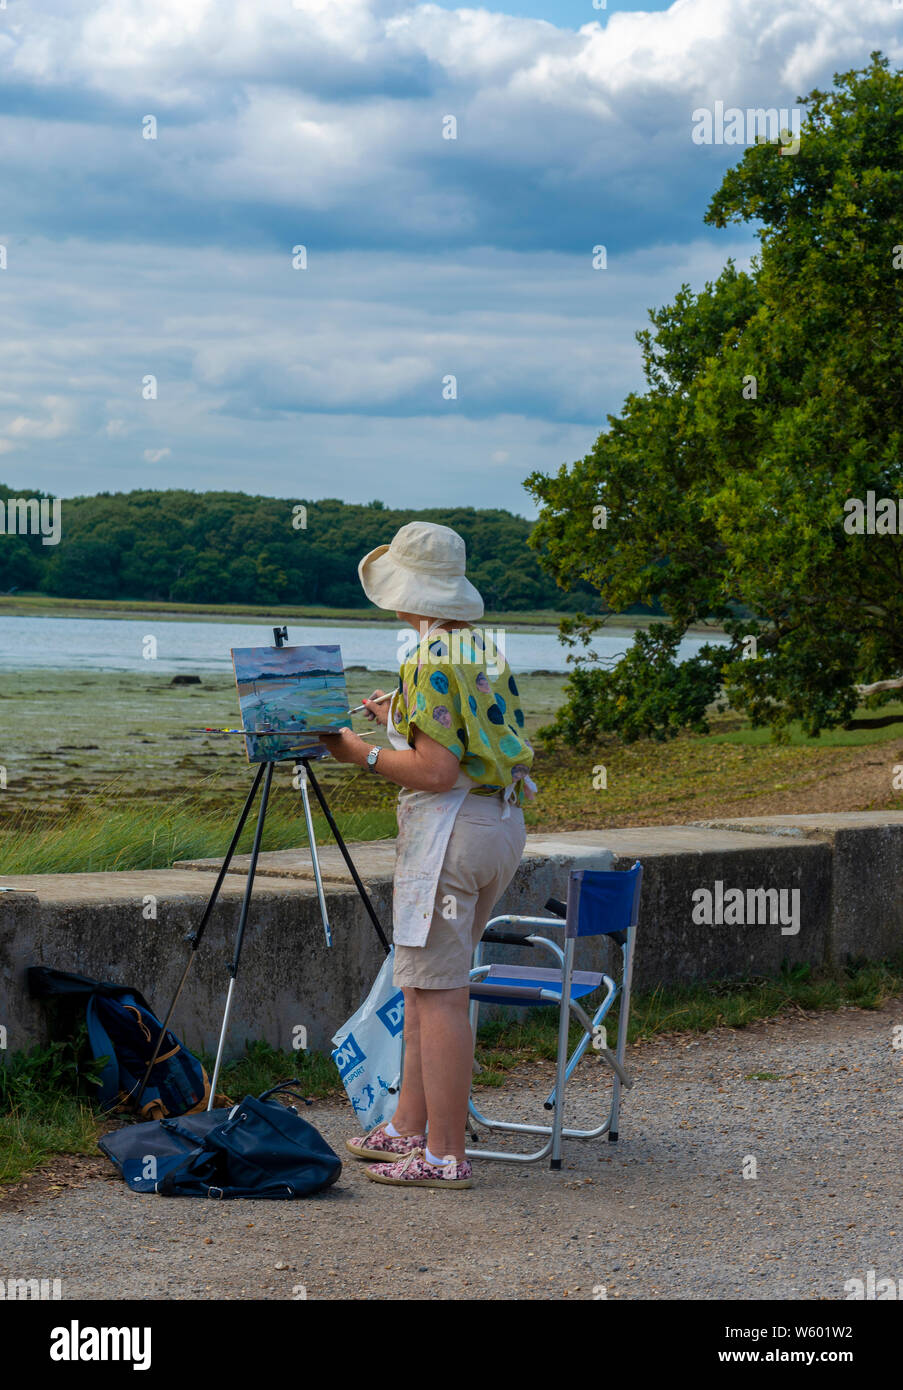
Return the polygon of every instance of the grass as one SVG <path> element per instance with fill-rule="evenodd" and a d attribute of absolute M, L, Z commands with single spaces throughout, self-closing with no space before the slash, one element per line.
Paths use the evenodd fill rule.
<path fill-rule="evenodd" d="M 268 624 L 273 621 L 389 623 L 397 626 L 397 613 L 369 606 L 354 608 L 323 605 L 268 605 L 184 603 L 148 600 L 76 599 L 37 593 L 0 594 L 0 616 L 135 618 L 147 614 L 178 620 L 219 621 L 226 617 Z M 574 611 L 547 609 L 486 611 L 481 621 L 491 626 L 557 628 L 563 619 L 574 617 Z M 631 629 L 665 623 L 668 619 L 654 615 L 624 613 L 608 615 L 607 626 L 618 629 Z M 724 630 L 716 623 L 701 623 L 687 630 L 716 635 Z"/>
<path fill-rule="evenodd" d="M 879 717 L 900 720 L 894 724 L 834 730 L 818 739 L 806 738 L 798 726 L 792 727 L 787 744 L 772 744 L 767 730 L 753 730 L 735 715 L 714 716 L 709 735 L 683 735 L 663 745 L 646 739 L 627 746 L 614 741 L 588 749 L 542 748 L 533 767 L 542 795 L 527 815 L 531 828 L 569 830 L 663 823 L 676 824 L 720 817 L 830 809 L 903 809 L 903 797 L 893 784 L 893 766 L 903 763 L 903 705 L 894 705 Z M 824 804 L 835 778 L 859 774 L 868 764 L 861 750 L 866 745 L 874 747 L 884 772 L 864 805 L 858 783 L 838 804 Z M 605 767 L 606 788 L 594 786 L 598 767 Z M 874 712 L 858 710 L 854 725 L 866 722 Z"/>
<path fill-rule="evenodd" d="M 807 964 L 784 969 L 778 977 L 724 982 L 704 982 L 633 995 L 627 1041 L 634 1043 L 678 1032 L 703 1033 L 719 1027 L 741 1028 L 760 1020 L 786 1014 L 835 1011 L 847 1005 L 870 1010 L 881 1008 L 888 1000 L 903 994 L 903 957 L 889 962 L 852 962 L 840 972 L 814 972 Z M 476 1056 L 483 1068 L 479 1084 L 493 1086 L 503 1085 L 505 1073 L 518 1065 L 539 1059 L 554 1061 L 557 1047 L 557 1016 L 553 1010 L 534 1010 L 521 1020 L 504 1013 L 481 1027 Z M 618 1012 L 615 1006 L 606 1020 L 610 1047 L 616 1035 Z M 575 1024 L 571 1031 L 572 1046 L 580 1038 L 579 1028 Z"/>
<path fill-rule="evenodd" d="M 0 1185 L 18 1182 L 35 1169 L 47 1163 L 57 1154 L 91 1154 L 96 1152 L 98 1133 L 98 1117 L 91 1105 L 68 1096 L 48 1096 L 32 1098 L 28 1103 L 20 1103 L 7 1113 L 0 1114 Z"/>
<path fill-rule="evenodd" d="M 252 776 L 238 739 L 192 732 L 194 725 L 235 723 L 235 689 L 231 673 L 205 673 L 201 686 L 173 686 L 168 674 L 86 671 L 0 672 L 0 707 L 15 732 L 0 751 L 8 782 L 0 800 L 0 861 L 6 874 L 167 867 L 174 859 L 221 856 Z M 539 748 L 533 770 L 541 795 L 527 810 L 528 829 L 536 832 L 682 823 L 716 818 L 820 810 L 901 809 L 903 796 L 894 786 L 894 766 L 903 763 L 903 701 L 872 710 L 860 709 L 849 726 L 808 740 L 795 725 L 786 744 L 772 744 L 767 730 L 753 730 L 736 713 L 714 714 L 708 736 L 684 735 L 664 745 L 645 740 L 625 747 L 612 739 L 591 748 Z M 352 840 L 393 835 L 395 789 L 381 778 L 326 762 L 317 769 L 346 836 Z M 304 842 L 298 793 L 292 791 L 288 763 L 275 771 L 273 811 L 264 848 L 287 848 Z M 548 723 L 561 702 L 565 676 L 518 676 L 530 731 Z M 389 688 L 392 674 L 349 670 L 349 694 L 355 705 L 376 687 Z M 386 740 L 361 721 L 359 730 L 379 743 Z M 607 787 L 596 789 L 598 767 L 605 767 Z"/>
<path fill-rule="evenodd" d="M 50 818 L 46 811 L 24 812 L 0 828 L 0 842 L 4 875 L 168 869 L 176 860 L 222 858 L 232 834 L 240 803 L 212 805 L 192 794 L 153 802 L 127 802 L 113 795 L 96 799 L 67 816 Z M 264 850 L 291 849 L 306 841 L 297 795 L 293 802 L 285 788 L 271 798 L 265 829 Z M 350 840 L 369 840 L 394 836 L 397 827 L 393 809 L 377 807 L 344 812 L 336 805 L 332 808 L 342 833 Z M 237 852 L 249 852 L 253 841 L 255 814 L 249 815 Z M 328 843 L 331 838 L 325 817 L 313 816 L 318 844 Z"/>
<path fill-rule="evenodd" d="M 394 611 L 382 610 L 369 606 L 350 608 L 321 605 L 272 605 L 184 603 L 146 600 L 73 599 L 35 593 L 0 595 L 0 616 L 40 616 L 118 618 L 135 618 L 149 613 L 163 618 L 219 621 L 225 618 L 238 618 L 257 623 L 284 622 L 291 620 L 310 622 L 332 622 L 389 623 L 397 627 L 397 617 Z M 482 621 L 490 625 L 556 627 L 564 618 L 572 615 L 556 609 L 487 612 Z M 611 617 L 610 622 L 616 626 L 636 627 L 648 620 L 626 615 Z"/>
<path fill-rule="evenodd" d="M 0 1183 L 14 1182 L 58 1153 L 89 1153 L 96 1147 L 98 1128 L 97 1111 L 90 1098 L 96 1076 L 92 1061 L 87 1055 L 87 1033 L 82 1024 L 72 1041 L 56 1041 L 45 1047 L 12 1054 L 0 1068 Z"/>
<path fill-rule="evenodd" d="M 253 776 L 239 738 L 190 733 L 193 725 L 235 725 L 236 690 L 231 674 L 205 673 L 202 686 L 173 686 L 168 675 L 86 671 L 0 672 L 0 721 L 16 734 L 0 747 L 0 763 L 6 771 L 6 787 L 0 798 L 0 862 L 4 875 L 163 868 L 178 859 L 222 857 Z M 324 762 L 315 769 L 346 838 L 362 840 L 394 836 L 397 787 L 360 769 Z M 291 782 L 291 763 L 277 765 L 263 848 L 290 848 L 305 843 L 301 799 Z M 525 677 L 540 718 L 549 717 L 559 700 L 563 677 Z M 391 688 L 392 675 L 353 669 L 347 681 L 352 705 L 377 687 Z M 369 739 L 385 745 L 385 737 L 362 720 L 357 726 Z M 324 820 L 314 815 L 319 840 L 328 839 Z M 243 847 L 250 848 L 251 829 L 247 830 Z"/>
<path fill-rule="evenodd" d="M 803 1012 L 835 1011 L 847 1005 L 874 1010 L 903 993 L 903 957 L 882 963 L 854 962 L 833 973 L 817 973 L 804 965 L 784 969 L 777 978 L 701 983 L 637 994 L 633 997 L 628 1037 L 632 1043 L 674 1033 L 702 1033 L 718 1027 L 742 1028 L 761 1019 Z M 0 1184 L 16 1182 L 58 1154 L 93 1154 L 104 1119 L 89 1097 L 93 1068 L 85 1058 L 84 1028 L 75 1039 L 11 1056 L 0 1070 Z M 262 1092 L 281 1080 L 297 1076 L 307 1097 L 317 1099 L 340 1095 L 341 1086 L 331 1057 L 315 1052 L 282 1053 L 261 1040 L 247 1045 L 244 1055 L 224 1064 L 219 1089 L 233 1099 Z M 480 1028 L 476 1057 L 482 1068 L 477 1087 L 500 1087 L 513 1068 L 555 1059 L 558 1017 L 552 1009 L 529 1011 L 523 1019 L 504 1010 Z M 761 1072 L 747 1075 L 748 1081 L 781 1081 L 779 1073 Z M 616 1034 L 617 1009 L 607 1019 L 610 1046 Z M 201 1054 L 209 1075 L 213 1058 Z"/>
<path fill-rule="evenodd" d="M 71 1042 L 59 1041 L 12 1055 L 0 1069 L 0 1185 L 17 1182 L 58 1153 L 96 1155 L 99 1133 L 110 1124 L 92 1098 L 94 1066 L 87 1049 L 84 1026 Z M 261 1040 L 248 1044 L 244 1055 L 223 1064 L 217 1091 L 236 1101 L 247 1094 L 257 1095 L 282 1080 L 298 1078 L 301 1092 L 313 1100 L 340 1092 L 341 1088 L 333 1061 L 323 1053 L 280 1053 Z M 212 1075 L 214 1057 L 200 1053 L 208 1074 Z"/>
<path fill-rule="evenodd" d="M 262 1040 L 247 1043 L 244 1055 L 223 1064 L 218 1089 L 236 1100 L 250 1094 L 257 1095 L 281 1081 L 296 1077 L 300 1082 L 300 1090 L 310 1099 L 320 1099 L 341 1092 L 341 1087 L 335 1065 L 329 1055 L 312 1051 L 283 1052 L 273 1048 Z M 212 1055 L 200 1054 L 208 1075 L 212 1074 L 214 1059 Z"/>
<path fill-rule="evenodd" d="M 903 702 L 897 701 L 881 705 L 879 710 L 859 708 L 847 725 L 823 731 L 816 739 L 806 735 L 798 721 L 789 726 L 786 748 L 817 748 L 824 749 L 858 747 L 884 742 L 895 734 L 887 732 L 895 723 L 903 725 Z M 773 746 L 769 728 L 751 728 L 746 721 L 733 714 L 717 725 L 718 731 L 708 736 L 708 742 L 713 746 L 728 744 L 757 748 Z"/>

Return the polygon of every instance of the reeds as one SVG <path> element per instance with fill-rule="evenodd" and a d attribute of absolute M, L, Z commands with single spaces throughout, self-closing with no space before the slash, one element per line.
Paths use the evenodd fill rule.
<path fill-rule="evenodd" d="M 0 872 L 3 876 L 164 869 L 181 859 L 222 858 L 230 840 L 242 801 L 211 794 L 208 787 L 194 793 L 172 794 L 152 800 L 124 797 L 113 786 L 87 803 L 70 803 L 61 811 L 19 810 L 0 824 Z M 263 838 L 263 850 L 281 850 L 306 844 L 306 836 L 299 794 L 280 787 L 271 797 Z M 331 799 L 332 811 L 347 840 L 369 840 L 396 834 L 395 811 L 385 808 L 348 809 Z M 237 851 L 249 852 L 253 838 L 255 815 L 251 813 Z M 318 844 L 332 840 L 324 817 L 313 815 Z"/>

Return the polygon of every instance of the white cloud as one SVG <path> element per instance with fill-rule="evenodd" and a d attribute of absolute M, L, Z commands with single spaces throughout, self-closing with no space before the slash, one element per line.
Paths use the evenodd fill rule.
<path fill-rule="evenodd" d="M 46 396 L 40 402 L 47 414 L 42 418 L 18 415 L 4 427 L 6 433 L 20 439 L 45 441 L 58 439 L 70 433 L 74 424 L 75 409 L 74 402 L 55 396 Z"/>
<path fill-rule="evenodd" d="M 531 469 L 553 467 L 588 450 L 605 417 L 637 383 L 639 354 L 632 334 L 643 325 L 645 306 L 667 301 L 684 279 L 698 286 L 717 275 L 728 253 L 743 264 L 753 242 L 726 234 L 727 240 L 639 251 L 611 259 L 608 271 L 592 271 L 590 256 L 472 252 L 457 259 L 324 253 L 314 271 L 292 271 L 289 257 L 191 248 L 103 246 L 71 241 L 61 247 L 35 239 L 22 249 L 16 299 L 8 304 L 7 331 L 19 347 L 6 385 L 28 404 L 28 419 L 48 421 L 42 385 L 50 375 L 72 396 L 55 407 L 62 419 L 79 410 L 83 428 L 65 437 L 30 440 L 35 484 L 62 493 L 142 486 L 235 487 L 309 498 L 327 495 L 421 505 L 453 504 L 463 486 L 469 503 L 527 508 L 520 481 Z M 65 322 L 52 289 L 78 264 L 80 285 L 67 296 Z M 169 445 L 147 445 L 140 463 L 127 441 L 163 429 Z M 458 376 L 459 400 L 443 402 L 440 378 L 449 371 Z M 56 313 L 53 335 L 29 337 L 26 326 Z M 148 371 L 158 378 L 159 399 L 143 401 L 139 382 Z"/>
<path fill-rule="evenodd" d="M 153 485 L 230 486 L 425 504 L 453 501 L 457 476 L 489 505 L 525 505 L 519 484 L 524 474 L 585 452 L 602 422 L 641 381 L 635 334 L 649 306 L 670 301 L 683 280 L 699 287 L 733 252 L 742 263 L 752 247 L 750 232 L 706 233 L 700 220 L 723 171 L 742 151 L 698 147 L 691 139 L 693 110 L 702 105 L 785 106 L 838 70 L 864 65 L 872 48 L 903 58 L 900 16 L 888 0 L 678 0 L 664 13 L 613 12 L 575 33 L 541 21 L 393 0 L 211 0 L 47 0 L 0 36 L 0 55 L 16 101 L 0 126 L 0 163 L 4 170 L 4 366 L 0 410 L 0 454 L 19 448 L 37 471 L 33 483 L 62 493 L 141 485 L 153 465 Z M 458 401 L 443 403 L 439 383 L 448 372 L 459 377 Z M 147 372 L 159 377 L 159 400 L 143 402 L 139 384 Z M 608 246 L 608 270 L 590 270 L 591 247 Z M 141 117 L 158 116 L 159 139 L 141 139 Z M 308 246 L 308 270 L 290 268 L 295 244 Z M 138 450 L 124 441 L 166 437 L 171 445 Z M 457 116 L 458 140 L 441 139 L 446 114 Z"/>
<path fill-rule="evenodd" d="M 44 124 L 23 114 L 8 120 L 0 144 L 4 165 L 27 185 L 37 157 L 48 171 L 48 201 L 55 186 L 71 197 L 74 169 L 82 171 L 87 206 L 78 216 L 96 215 L 92 175 L 107 171 L 101 217 L 136 234 L 144 211 L 151 221 L 162 196 L 171 198 L 170 235 L 194 237 L 199 221 L 214 227 L 213 204 L 226 216 L 295 213 L 299 230 L 314 215 L 319 239 L 390 245 L 412 236 L 500 245 L 542 244 L 563 249 L 563 232 L 543 192 L 563 198 L 572 229 L 581 207 L 624 207 L 636 222 L 645 215 L 645 186 L 604 184 L 623 171 L 641 171 L 662 189 L 701 185 L 710 168 L 690 142 L 690 112 L 700 104 L 783 106 L 878 46 L 899 59 L 903 52 L 899 14 L 888 0 L 756 0 L 679 0 L 664 12 L 617 12 L 576 32 L 538 20 L 390 0 L 303 0 L 292 10 L 285 0 L 97 0 L 91 5 L 34 11 L 13 33 L 9 69 L 57 112 L 77 104 L 77 121 L 69 126 L 63 114 Z M 140 117 L 149 112 L 161 121 L 158 141 L 140 140 Z M 458 141 L 440 138 L 445 113 L 458 119 Z M 90 115 L 78 94 L 111 104 Z M 28 212 L 38 196 L 29 185 L 21 192 Z M 512 199 L 510 181 L 519 170 L 525 181 Z"/>

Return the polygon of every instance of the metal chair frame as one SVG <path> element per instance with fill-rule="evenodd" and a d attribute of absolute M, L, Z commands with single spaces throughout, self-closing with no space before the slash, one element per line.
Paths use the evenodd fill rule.
<path fill-rule="evenodd" d="M 566 935 L 563 948 L 544 935 L 518 936 L 498 929 L 509 926 L 566 929 L 566 923 L 560 916 L 548 918 L 506 914 L 491 919 L 475 952 L 470 976 L 472 984 L 483 982 L 492 967 L 482 962 L 485 941 L 544 949 L 555 958 L 559 970 L 543 973 L 560 980 L 560 989 L 544 989 L 533 968 L 506 967 L 508 975 L 524 974 L 524 987 L 491 984 L 492 993 L 500 999 L 510 996 L 511 1004 L 536 1003 L 559 1006 L 559 1022 L 555 1085 L 544 1103 L 544 1109 L 553 1112 L 551 1125 L 519 1123 L 489 1118 L 478 1109 L 471 1093 L 468 1106 L 470 1120 L 491 1131 L 546 1136 L 541 1147 L 531 1152 L 491 1150 L 481 1147 L 467 1148 L 467 1156 L 529 1164 L 549 1157 L 552 1170 L 560 1170 L 562 1138 L 595 1139 L 607 1133 L 609 1142 L 617 1142 L 621 1091 L 632 1088 L 633 1080 L 624 1067 L 639 897 L 638 881 L 630 924 L 620 945 L 622 959 L 620 983 L 602 972 L 596 988 L 604 984 L 606 993 L 591 1017 L 571 994 L 571 986 L 583 974 L 585 983 L 597 975 L 574 971 L 576 936 Z M 608 1116 L 595 1128 L 585 1130 L 563 1126 L 563 1104 L 568 1081 L 591 1044 L 599 1057 L 612 1071 L 612 1097 Z M 608 1049 L 601 1026 L 616 999 L 621 999 L 615 1053 Z M 572 1017 L 582 1025 L 583 1035 L 568 1058 L 569 1025 Z M 470 997 L 470 1021 L 475 1042 L 478 1029 L 480 998 Z M 473 1123 L 469 1123 L 470 1134 L 476 1139 Z"/>

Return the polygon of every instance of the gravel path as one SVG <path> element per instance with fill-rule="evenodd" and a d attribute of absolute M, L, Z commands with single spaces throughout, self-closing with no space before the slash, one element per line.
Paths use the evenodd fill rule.
<path fill-rule="evenodd" d="M 899 1152 L 903 1051 L 893 1049 L 893 1026 L 903 1024 L 903 1000 L 878 1012 L 844 1011 L 757 1024 L 743 1031 L 663 1037 L 630 1050 L 636 1085 L 625 1101 L 620 1143 L 566 1143 L 562 1171 L 487 1162 L 475 1164 L 475 1188 L 462 1192 L 406 1192 L 369 1183 L 350 1155 L 336 1189 L 301 1203 L 216 1203 L 132 1195 L 118 1177 L 80 1176 L 79 1184 L 13 1211 L 0 1209 L 0 1276 L 62 1278 L 62 1298 L 231 1299 L 327 1299 L 508 1299 L 607 1298 L 750 1299 L 844 1299 L 844 1282 L 868 1273 L 903 1281 L 903 1175 Z M 504 1092 L 482 1091 L 484 1106 L 514 1114 L 518 1104 L 541 1104 L 552 1068 L 541 1063 L 519 1071 Z M 321 1102 L 306 1112 L 338 1151 L 353 1128 L 345 1105 Z M 601 1072 L 591 1057 L 577 1074 L 569 1118 L 588 1121 Z M 752 1158 L 758 1176 L 742 1175 Z"/>

